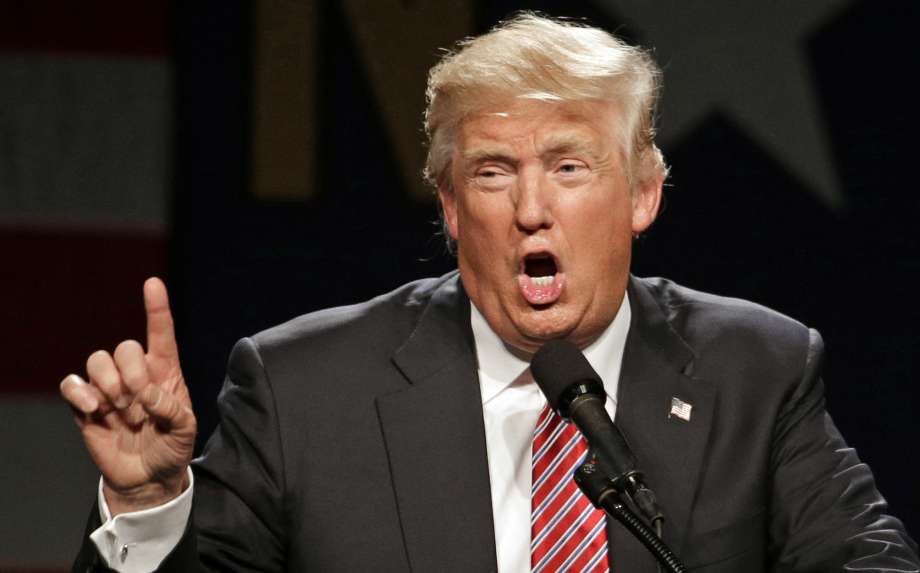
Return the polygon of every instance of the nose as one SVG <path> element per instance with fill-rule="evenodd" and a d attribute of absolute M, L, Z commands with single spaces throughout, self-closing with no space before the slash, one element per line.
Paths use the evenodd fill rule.
<path fill-rule="evenodd" d="M 523 170 L 519 175 L 516 187 L 512 197 L 514 202 L 516 226 L 522 231 L 529 234 L 552 227 L 553 221 L 550 202 L 550 191 L 542 169 L 535 170 Z"/>

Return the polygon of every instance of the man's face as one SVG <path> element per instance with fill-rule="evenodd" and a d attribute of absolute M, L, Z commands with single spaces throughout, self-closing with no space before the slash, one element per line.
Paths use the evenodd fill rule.
<path fill-rule="evenodd" d="M 617 137 L 618 119 L 615 108 L 609 104 L 518 101 L 474 115 L 464 121 L 458 129 L 450 176 L 453 187 L 438 190 L 449 233 L 457 243 L 458 264 L 465 290 L 496 333 L 507 343 L 528 353 L 535 352 L 547 339 L 567 338 L 583 348 L 592 342 L 613 319 L 623 299 L 628 278 L 633 233 L 644 231 L 654 220 L 660 199 L 662 180 L 647 182 L 630 191 Z"/>

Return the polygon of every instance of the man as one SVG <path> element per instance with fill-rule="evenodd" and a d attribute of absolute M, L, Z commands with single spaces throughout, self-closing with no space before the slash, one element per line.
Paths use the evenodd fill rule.
<path fill-rule="evenodd" d="M 178 358 L 165 289 L 155 278 L 145 284 L 149 347 L 130 341 L 88 358 L 88 382 L 70 375 L 61 384 L 103 479 L 77 568 L 122 570 L 343 571 L 655 571 L 654 560 L 622 528 L 585 507 L 576 518 L 560 506 L 548 521 L 537 502 L 548 474 L 563 474 L 555 488 L 570 487 L 569 472 L 537 471 L 555 437 L 572 430 L 566 456 L 580 458 L 581 439 L 568 425 L 555 423 L 527 370 L 529 357 L 549 339 L 565 338 L 577 344 L 604 380 L 610 412 L 631 444 L 667 516 L 663 539 L 696 571 L 920 571 L 914 543 L 897 520 L 887 515 L 869 471 L 845 445 L 824 410 L 820 370 L 822 347 L 819 334 L 760 306 L 690 291 L 669 282 L 630 277 L 631 240 L 655 221 L 667 168 L 654 142 L 653 118 L 658 72 L 648 55 L 600 30 L 523 15 L 466 44 L 432 70 L 428 88 L 429 178 L 437 187 L 446 232 L 456 248 L 459 272 L 410 284 L 363 304 L 307 315 L 237 343 L 219 401 L 221 422 L 200 459 L 190 463 L 196 425 Z M 559 522 L 563 534 L 545 541 Z M 570 503 L 587 505 L 574 493 Z"/>

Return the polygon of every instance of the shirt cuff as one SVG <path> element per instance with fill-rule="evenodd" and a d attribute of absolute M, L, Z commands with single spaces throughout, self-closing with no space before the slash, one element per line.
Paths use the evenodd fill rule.
<path fill-rule="evenodd" d="M 154 571 L 179 542 L 186 528 L 191 512 L 194 482 L 193 472 L 188 467 L 189 487 L 177 497 L 162 505 L 135 512 L 122 513 L 112 518 L 103 493 L 102 478 L 99 483 L 98 496 L 99 511 L 103 524 L 89 535 L 108 567 L 122 573 L 138 573 Z"/>

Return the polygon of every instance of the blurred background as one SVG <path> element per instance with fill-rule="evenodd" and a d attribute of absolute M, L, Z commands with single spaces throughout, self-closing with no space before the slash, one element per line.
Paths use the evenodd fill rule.
<path fill-rule="evenodd" d="M 436 232 L 433 198 L 420 179 L 424 151 L 421 119 L 426 71 L 456 39 L 484 31 L 515 10 L 527 8 L 588 21 L 653 49 L 666 74 L 659 141 L 672 168 L 666 209 L 651 232 L 636 245 L 635 273 L 665 276 L 691 287 L 759 301 L 822 331 L 829 351 L 825 374 L 829 408 L 845 436 L 874 470 L 881 490 L 915 537 L 920 531 L 920 501 L 913 447 L 917 439 L 919 308 L 912 302 L 920 272 L 917 231 L 920 202 L 912 169 L 916 133 L 907 73 L 916 66 L 916 48 L 908 43 L 919 23 L 916 3 L 861 0 L 779 1 L 763 3 L 615 0 L 526 2 L 466 0 L 433 3 L 411 0 L 138 2 L 0 1 L 0 365 L 0 572 L 65 571 L 77 548 L 98 480 L 56 387 L 66 373 L 82 372 L 87 354 L 145 334 L 141 286 L 147 275 L 163 276 L 170 289 L 184 368 L 205 438 L 215 423 L 214 402 L 233 341 L 304 312 L 363 300 L 414 278 L 441 274 L 454 266 Z"/>

